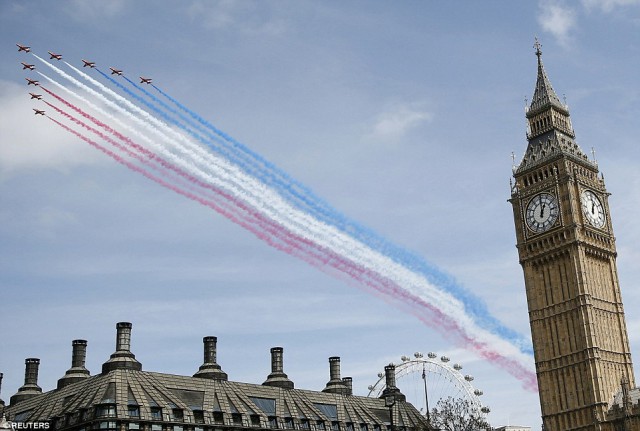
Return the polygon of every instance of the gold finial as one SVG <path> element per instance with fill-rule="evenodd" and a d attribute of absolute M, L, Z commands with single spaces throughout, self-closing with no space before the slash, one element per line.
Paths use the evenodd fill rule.
<path fill-rule="evenodd" d="M 535 49 L 535 54 L 540 58 L 542 53 L 541 48 L 542 46 L 538 40 L 536 36 L 535 38 L 535 42 L 533 46 Z"/>

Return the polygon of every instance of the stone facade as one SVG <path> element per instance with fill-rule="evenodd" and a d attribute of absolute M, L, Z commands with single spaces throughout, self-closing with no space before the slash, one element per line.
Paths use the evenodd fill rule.
<path fill-rule="evenodd" d="M 538 75 L 533 101 L 527 111 L 528 127 L 528 147 L 521 163 L 515 167 L 511 195 L 520 263 L 523 268 L 544 428 L 548 431 L 613 429 L 614 398 L 622 391 L 622 382 L 626 381 L 631 388 L 635 386 L 633 370 L 616 265 L 616 249 L 605 183 L 596 163 L 585 155 L 576 142 L 567 106 L 561 103 L 553 90 L 542 63 L 540 45 L 536 44 L 538 60 Z"/>

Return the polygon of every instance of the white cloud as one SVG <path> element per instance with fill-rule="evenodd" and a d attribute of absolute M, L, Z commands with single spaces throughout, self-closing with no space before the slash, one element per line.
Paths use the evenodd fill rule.
<path fill-rule="evenodd" d="M 125 6 L 125 1 L 123 0 L 95 1 L 73 0 L 68 5 L 67 10 L 71 16 L 79 20 L 112 17 L 121 13 Z"/>
<path fill-rule="evenodd" d="M 433 118 L 433 114 L 425 109 L 422 103 L 416 103 L 412 104 L 401 104 L 393 107 L 377 116 L 373 125 L 371 134 L 374 138 L 383 139 L 397 139 L 401 137 L 411 129 L 417 127 L 426 122 L 430 122 Z"/>
<path fill-rule="evenodd" d="M 30 99 L 25 88 L 14 83 L 6 81 L 0 81 L 0 134 L 3 138 L 0 142 L 0 177 L 4 177 L 17 170 L 44 167 L 50 167 L 59 169 L 81 164 L 92 164 L 99 160 L 98 153 L 79 143 L 77 138 L 73 137 L 45 117 L 33 115 L 32 107 L 49 111 L 42 102 Z"/>
<path fill-rule="evenodd" d="M 576 27 L 576 12 L 572 9 L 561 4 L 551 1 L 542 1 L 539 6 L 540 12 L 538 16 L 538 21 L 544 31 L 551 33 L 556 39 L 559 44 L 566 47 L 569 43 L 571 39 L 571 31 Z"/>
<path fill-rule="evenodd" d="M 203 0 L 194 0 L 187 9 L 188 16 L 192 19 L 201 21 L 204 27 L 211 29 L 218 30 L 230 28 L 234 28 L 246 33 L 261 34 L 279 34 L 283 32 L 285 28 L 282 20 L 271 17 L 271 11 L 266 9 L 264 4 L 257 2 L 239 2 L 231 0 L 205 1 Z"/>
<path fill-rule="evenodd" d="M 604 12 L 610 12 L 614 9 L 618 7 L 640 5 L 640 0 L 582 0 L 583 5 L 587 10 L 598 9 Z"/>

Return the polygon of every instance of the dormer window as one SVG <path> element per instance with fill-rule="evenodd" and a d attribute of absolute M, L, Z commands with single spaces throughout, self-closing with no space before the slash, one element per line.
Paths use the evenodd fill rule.
<path fill-rule="evenodd" d="M 115 417 L 116 415 L 116 405 L 114 404 L 101 404 L 103 405 L 98 405 L 96 408 L 96 417 Z"/>

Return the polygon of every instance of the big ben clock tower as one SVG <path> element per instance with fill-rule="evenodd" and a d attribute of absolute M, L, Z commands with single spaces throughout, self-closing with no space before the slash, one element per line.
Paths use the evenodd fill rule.
<path fill-rule="evenodd" d="M 546 431 L 585 430 L 607 430 L 607 412 L 623 381 L 635 386 L 628 338 L 616 266 L 616 249 L 606 188 L 596 162 L 588 159 L 576 142 L 567 105 L 561 102 L 552 88 L 542 62 L 540 44 L 535 44 L 538 67 L 536 87 L 526 114 L 528 146 L 521 162 L 514 170 L 514 182 L 510 201 L 513 207 L 518 252 L 524 275 L 543 422 Z"/>

